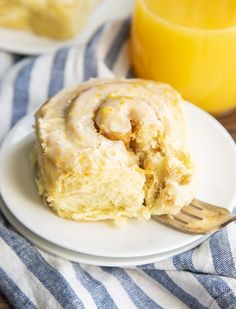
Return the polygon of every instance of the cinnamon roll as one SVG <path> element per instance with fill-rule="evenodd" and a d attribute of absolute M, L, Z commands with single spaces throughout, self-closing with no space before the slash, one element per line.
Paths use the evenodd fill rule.
<path fill-rule="evenodd" d="M 21 30 L 25 30 L 33 32 L 39 35 L 50 37 L 57 39 L 67 39 L 75 36 L 82 28 L 91 10 L 99 0 L 26 0 L 0 0 L 0 27 L 12 28 Z"/>
<path fill-rule="evenodd" d="M 182 99 L 180 95 L 168 85 L 139 79 L 101 80 L 90 81 L 69 89 L 64 89 L 45 103 L 36 114 L 36 137 L 35 150 L 37 165 L 37 181 L 39 193 L 47 203 L 59 216 L 80 221 L 91 221 L 111 219 L 117 220 L 122 217 L 149 218 L 153 215 L 174 214 L 191 201 L 194 193 L 193 186 L 193 165 L 188 143 L 187 128 Z"/>

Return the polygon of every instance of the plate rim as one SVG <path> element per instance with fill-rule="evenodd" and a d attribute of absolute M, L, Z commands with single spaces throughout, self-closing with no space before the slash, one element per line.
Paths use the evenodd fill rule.
<path fill-rule="evenodd" d="M 231 136 L 226 130 L 215 118 L 204 111 L 198 107 L 186 101 L 186 105 L 190 107 L 192 110 L 197 109 L 199 113 L 200 111 L 206 117 L 208 117 L 208 120 L 213 121 L 216 126 L 221 130 L 225 137 L 231 145 L 235 155 L 236 157 L 236 150 L 235 143 Z M 29 113 L 20 120 L 8 133 L 4 140 L 0 149 L 0 162 L 2 157 L 4 153 L 5 146 L 8 142 L 8 140 L 13 134 L 13 137 L 15 133 L 22 124 L 23 123 L 31 117 L 33 120 L 33 113 Z M 46 240 L 55 244 L 62 247 L 60 243 L 56 241 L 52 241 L 51 239 L 41 235 L 36 232 L 37 231 L 32 230 L 32 233 L 33 232 Z M 232 197 L 231 202 L 229 207 L 231 211 L 235 205 L 236 201 L 236 189 L 234 197 Z M 195 235 L 194 240 L 188 242 L 187 244 L 189 244 L 193 242 L 198 239 L 204 241 L 204 236 L 202 235 Z M 11 211 L 5 198 L 4 194 L 2 194 L 2 197 L 9 210 Z M 155 254 L 155 253 L 146 253 L 141 256 L 145 256 Z M 74 251 L 70 246 L 65 246 L 66 249 Z M 83 250 L 83 252 L 82 253 L 91 255 L 91 252 L 87 252 Z M 2 186 L 0 181 L 0 192 L 2 192 Z M 23 224 L 24 225 L 30 230 L 31 230 L 30 226 Z M 104 254 L 98 254 L 96 253 L 97 256 L 104 256 Z M 114 255 L 109 255 L 109 257 L 114 257 Z M 138 255 L 136 254 L 131 256 L 134 257 Z M 123 257 L 125 256 L 123 255 L 122 255 L 118 257 Z M 161 253 L 166 252 L 169 250 L 161 252 Z M 23 135 L 27 136 L 27 133 Z M 129 257 L 131 257 L 130 254 Z M 22 223 L 20 220 L 19 221 Z"/>
<path fill-rule="evenodd" d="M 34 245 L 41 250 L 47 253 L 52 254 L 58 257 L 67 259 L 71 261 L 82 263 L 95 266 L 118 267 L 132 267 L 139 266 L 162 261 L 172 257 L 178 254 L 183 253 L 196 247 L 208 239 L 211 235 L 205 235 L 203 240 L 199 239 L 192 243 L 186 246 L 181 247 L 176 250 L 172 250 L 165 253 L 160 254 L 136 257 L 123 258 L 115 257 L 107 257 L 99 256 L 77 252 L 64 248 L 53 243 L 41 237 L 30 230 L 21 223 L 10 211 L 5 203 L 0 201 L 0 208 L 4 215 L 17 232 L 28 240 Z M 93 260 L 89 260 L 92 256 Z"/>

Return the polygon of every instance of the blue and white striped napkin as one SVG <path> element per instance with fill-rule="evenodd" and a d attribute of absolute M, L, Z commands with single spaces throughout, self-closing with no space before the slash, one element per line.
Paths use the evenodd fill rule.
<path fill-rule="evenodd" d="M 68 261 L 48 254 L 36 248 L 12 229 L 0 212 L 0 290 L 14 308 L 26 309 L 31 308 L 69 308 L 98 308 L 105 309 L 120 308 L 124 309 L 139 308 L 143 309 L 156 308 L 215 308 L 236 308 L 236 225 L 232 224 L 227 228 L 215 234 L 207 241 L 195 249 L 158 263 L 128 269 L 90 266 Z M 63 87 L 71 86 L 89 78 L 98 76 L 107 77 L 132 75 L 128 55 L 129 20 L 124 20 L 101 26 L 85 46 L 76 46 L 68 48 L 63 48 L 53 53 L 35 57 L 24 58 L 0 51 L 0 139 L 4 138 L 9 129 L 24 115 L 40 106 L 48 97 L 53 95 Z"/>

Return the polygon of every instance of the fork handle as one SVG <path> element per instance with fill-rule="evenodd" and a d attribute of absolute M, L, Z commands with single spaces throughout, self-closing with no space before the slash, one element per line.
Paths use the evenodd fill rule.
<path fill-rule="evenodd" d="M 234 222 L 235 220 L 236 222 L 236 215 L 234 215 L 228 218 L 220 224 L 219 229 L 224 227 L 230 223 Z"/>

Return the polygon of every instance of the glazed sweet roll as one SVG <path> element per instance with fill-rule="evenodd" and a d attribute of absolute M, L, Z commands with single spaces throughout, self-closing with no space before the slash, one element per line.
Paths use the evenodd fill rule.
<path fill-rule="evenodd" d="M 70 89 L 63 90 L 44 104 L 36 114 L 36 139 L 35 148 L 37 167 L 37 181 L 39 192 L 50 207 L 60 216 L 76 220 L 93 220 L 118 219 L 122 217 L 150 218 L 152 214 L 175 214 L 193 198 L 193 172 L 192 161 L 187 140 L 187 128 L 181 96 L 168 85 L 144 80 L 136 79 L 124 80 L 93 80 Z"/>
<path fill-rule="evenodd" d="M 50 37 L 57 39 L 68 39 L 78 34 L 84 24 L 89 13 L 99 0 L 13 0 L 0 0 L 0 27 L 12 28 L 22 30 L 26 30 L 37 33 L 37 34 Z"/>

